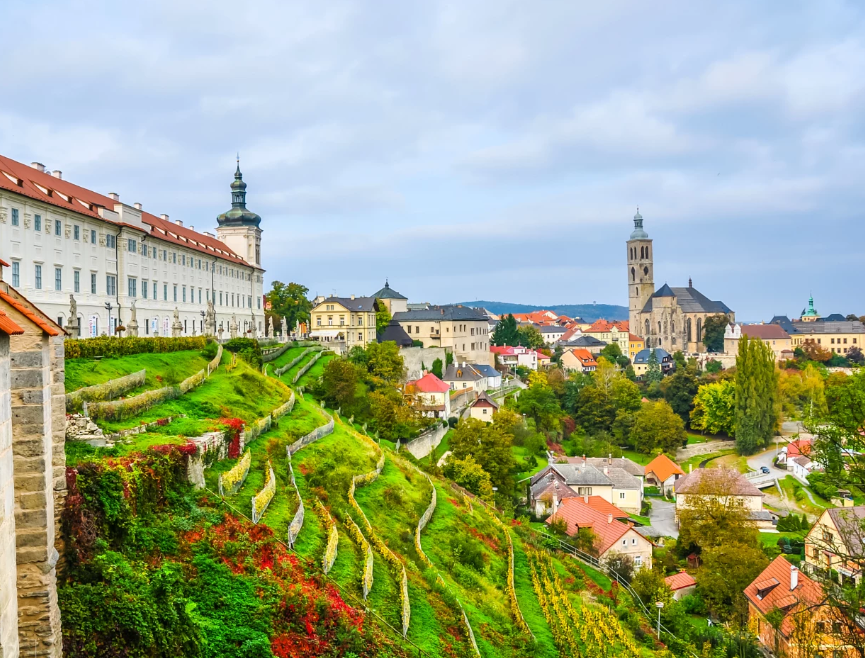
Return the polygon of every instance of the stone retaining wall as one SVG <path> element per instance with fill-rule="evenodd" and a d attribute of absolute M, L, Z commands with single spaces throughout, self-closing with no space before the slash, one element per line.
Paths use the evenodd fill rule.
<path fill-rule="evenodd" d="M 447 427 L 437 423 L 437 424 L 416 438 L 404 444 L 404 448 L 413 455 L 416 459 L 420 459 L 430 454 L 441 442 L 448 430 Z"/>
<path fill-rule="evenodd" d="M 96 385 L 82 388 L 66 394 L 66 413 L 80 412 L 84 402 L 99 402 L 111 400 L 125 394 L 129 391 L 144 385 L 147 371 L 143 369 L 137 372 Z"/>

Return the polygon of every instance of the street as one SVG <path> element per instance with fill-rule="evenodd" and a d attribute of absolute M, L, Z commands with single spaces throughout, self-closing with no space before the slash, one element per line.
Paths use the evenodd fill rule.
<path fill-rule="evenodd" d="M 651 497 L 652 509 L 649 517 L 651 521 L 651 526 L 658 531 L 664 536 L 675 538 L 679 535 L 675 520 L 675 503 L 669 502 L 659 498 Z"/>

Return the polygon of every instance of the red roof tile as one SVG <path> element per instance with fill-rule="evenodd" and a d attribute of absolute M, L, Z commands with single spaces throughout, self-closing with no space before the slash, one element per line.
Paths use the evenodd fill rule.
<path fill-rule="evenodd" d="M 81 187 L 4 156 L 0 156 L 0 188 L 70 211 L 121 226 L 132 226 L 121 222 L 115 222 L 102 218 L 97 210 L 101 207 L 113 211 L 115 204 L 120 203 L 111 198 Z M 141 216 L 143 222 L 151 227 L 151 234 L 162 240 L 235 263 L 251 266 L 221 241 L 142 211 Z M 10 180 L 9 176 L 13 177 L 17 183 Z"/>
<path fill-rule="evenodd" d="M 746 598 L 764 615 L 777 608 L 782 610 L 800 605 L 815 606 L 821 601 L 823 593 L 822 587 L 792 565 L 782 556 L 777 556 L 766 568 L 744 591 Z M 786 615 L 781 625 L 781 633 L 788 638 L 794 626 L 790 615 Z M 791 590 L 791 576 L 794 570 L 797 571 L 797 586 Z"/>
<path fill-rule="evenodd" d="M 669 576 L 664 579 L 667 585 L 674 591 L 688 587 L 695 586 L 697 581 L 688 573 L 684 571 L 679 572 L 679 573 Z"/>
<path fill-rule="evenodd" d="M 555 513 L 545 520 L 548 524 L 557 519 L 564 519 L 567 524 L 567 534 L 573 535 L 581 528 L 590 528 L 598 538 L 598 546 L 599 554 L 602 555 L 614 545 L 632 527 L 615 519 L 615 515 L 611 516 L 611 513 L 603 513 L 584 503 L 582 497 L 564 498 Z"/>
<path fill-rule="evenodd" d="M 592 354 L 587 350 L 583 348 L 574 348 L 576 349 L 569 350 L 573 356 L 577 358 L 584 367 L 590 367 L 597 366 L 597 362 Z"/>
<path fill-rule="evenodd" d="M 604 319 L 598 319 L 589 328 L 585 330 L 585 333 L 595 333 L 610 332 L 614 326 L 619 331 L 629 331 L 629 321 L 608 321 Z"/>
<path fill-rule="evenodd" d="M 17 324 L 4 312 L 0 308 L 0 331 L 8 335 L 19 335 L 24 333 L 24 329 Z"/>
<path fill-rule="evenodd" d="M 787 453 L 788 459 L 801 455 L 809 455 L 812 447 L 812 439 L 799 439 L 787 445 Z"/>
<path fill-rule="evenodd" d="M 652 471 L 662 483 L 670 477 L 675 474 L 684 475 L 684 471 L 674 462 L 668 457 L 662 453 L 652 460 L 649 464 L 645 466 L 645 474 L 647 475 Z"/>
<path fill-rule="evenodd" d="M 789 339 L 790 335 L 779 325 L 775 324 L 756 324 L 754 325 L 740 325 L 742 334 L 754 338 L 758 338 L 762 340 L 783 339 Z"/>
<path fill-rule="evenodd" d="M 46 333 L 51 336 L 58 336 L 65 333 L 60 327 L 36 310 L 30 308 L 27 303 L 7 293 L 0 290 L 0 300 L 3 300 L 24 316 L 42 329 Z"/>
<path fill-rule="evenodd" d="M 419 379 L 408 383 L 406 387 L 413 387 L 418 391 L 424 393 L 442 393 L 450 390 L 450 386 L 445 383 L 434 374 L 430 372 Z"/>

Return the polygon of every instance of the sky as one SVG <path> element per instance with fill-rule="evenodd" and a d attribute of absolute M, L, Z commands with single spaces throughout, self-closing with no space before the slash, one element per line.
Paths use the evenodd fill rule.
<path fill-rule="evenodd" d="M 861 288 L 865 153 L 865 2 L 620 2 L 475 0 L 264 2 L 157 0 L 143 2 L 6 0 L 0 13 L 13 30 L 6 33 L 0 88 L 0 153 L 23 162 L 39 161 L 77 183 L 207 231 L 230 205 L 229 186 L 239 151 L 251 209 L 262 216 L 265 280 L 300 281 L 314 294 L 369 295 L 388 281 L 411 300 L 440 303 L 481 299 L 535 304 L 598 303 L 627 304 L 626 242 L 637 205 L 654 242 L 656 284 L 687 285 L 688 277 L 708 297 L 723 301 L 747 321 L 800 313 L 812 292 L 819 312 L 865 313 Z"/>

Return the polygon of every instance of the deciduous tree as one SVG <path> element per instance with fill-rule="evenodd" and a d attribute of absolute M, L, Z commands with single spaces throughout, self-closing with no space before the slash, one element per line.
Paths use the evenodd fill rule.
<path fill-rule="evenodd" d="M 634 423 L 631 432 L 631 442 L 638 451 L 649 454 L 657 450 L 674 454 L 677 448 L 685 442 L 686 438 L 683 421 L 672 409 L 665 400 L 643 404 L 634 416 Z"/>
<path fill-rule="evenodd" d="M 271 306 L 270 312 L 275 316 L 287 318 L 288 330 L 293 331 L 297 322 L 308 322 L 312 305 L 310 301 L 306 296 L 309 288 L 297 283 L 285 284 L 279 281 L 274 281 L 271 290 L 265 297 Z"/>
<path fill-rule="evenodd" d="M 511 449 L 513 437 L 501 427 L 470 418 L 459 422 L 451 438 L 450 447 L 456 459 L 463 459 L 470 455 L 489 474 L 492 483 L 503 495 L 510 495 L 514 487 L 513 474 L 515 463 Z"/>
<path fill-rule="evenodd" d="M 367 347 L 366 352 L 368 359 L 368 370 L 372 376 L 380 378 L 386 382 L 393 383 L 403 380 L 405 376 L 404 358 L 399 354 L 399 349 L 396 343 L 390 341 L 382 343 L 372 343 Z"/>
<path fill-rule="evenodd" d="M 336 358 L 328 362 L 323 370 L 321 388 L 324 399 L 334 408 L 347 408 L 354 402 L 358 380 L 357 366 L 347 360 Z"/>
<path fill-rule="evenodd" d="M 768 445 L 777 428 L 779 417 L 779 406 L 778 375 L 775 365 L 774 353 L 770 346 L 757 339 L 753 339 L 743 336 L 739 342 L 739 352 L 736 362 L 736 447 L 740 454 L 749 455 Z"/>
<path fill-rule="evenodd" d="M 735 430 L 736 409 L 735 394 L 735 383 L 730 380 L 723 380 L 713 383 L 701 385 L 694 400 L 694 407 L 690 415 L 692 428 L 707 432 L 711 434 L 725 434 L 729 436 L 734 436 Z"/>
<path fill-rule="evenodd" d="M 381 334 L 386 328 L 391 321 L 392 317 L 386 305 L 380 300 L 376 300 L 376 333 Z"/>
<path fill-rule="evenodd" d="M 724 352 L 724 335 L 729 324 L 729 320 L 726 315 L 720 314 L 706 318 L 703 324 L 703 342 L 708 352 Z"/>

